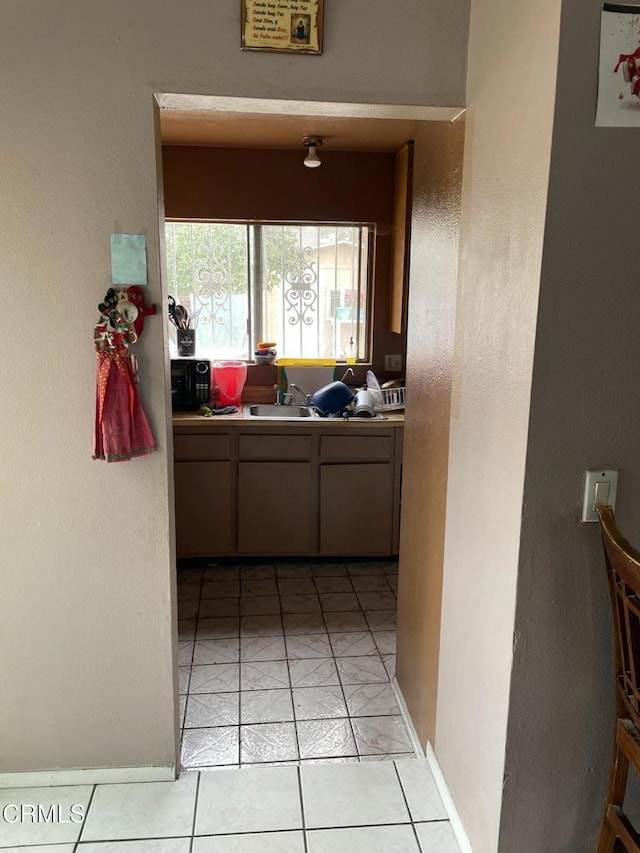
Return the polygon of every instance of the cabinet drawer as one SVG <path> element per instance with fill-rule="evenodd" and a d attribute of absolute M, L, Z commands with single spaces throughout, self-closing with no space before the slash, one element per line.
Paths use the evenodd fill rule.
<path fill-rule="evenodd" d="M 307 459 L 311 457 L 312 444 L 310 435 L 241 435 L 239 439 L 239 458 L 244 459 L 276 460 Z"/>
<path fill-rule="evenodd" d="M 229 459 L 231 447 L 230 435 L 226 434 L 213 435 L 208 434 L 204 435 L 174 435 L 174 456 L 176 461 L 216 459 Z"/>
<path fill-rule="evenodd" d="M 385 460 L 391 459 L 393 451 L 393 442 L 391 437 L 387 435 L 363 436 L 325 435 L 321 437 L 320 454 L 322 458 L 345 459 L 352 460 L 356 459 Z"/>

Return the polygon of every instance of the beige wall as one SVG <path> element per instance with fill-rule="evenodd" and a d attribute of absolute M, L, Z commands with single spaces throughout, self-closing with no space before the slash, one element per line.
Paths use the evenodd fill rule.
<path fill-rule="evenodd" d="M 91 462 L 94 392 L 92 333 L 97 306 L 109 284 L 109 234 L 114 231 L 147 233 L 151 298 L 161 302 L 152 95 L 159 91 L 337 101 L 454 105 L 464 103 L 468 2 L 358 0 L 328 4 L 323 57 L 277 56 L 239 52 L 239 1 L 185 0 L 173 3 L 150 0 L 32 0 L 28 4 L 4 1 L 0 39 L 3 70 L 0 91 L 0 162 L 3 202 L 0 208 L 0 286 L 5 306 L 5 333 L 0 337 L 3 401 L 0 435 L 1 594 L 0 599 L 0 773 L 59 768 L 173 764 L 175 754 L 172 662 L 170 516 L 162 319 L 150 317 L 140 349 L 141 389 L 160 449 L 153 457 L 112 466 Z M 27 353 L 34 368 L 21 367 Z"/>
<path fill-rule="evenodd" d="M 479 0 L 472 4 L 460 243 L 459 278 L 445 544 L 443 600 L 435 750 L 475 853 L 496 853 L 502 794 L 519 547 L 532 366 L 551 142 L 560 8 L 559 0 L 531 4 L 525 0 Z M 509 853 L 522 850 L 516 843 Z"/>
<path fill-rule="evenodd" d="M 585 469 L 602 466 L 620 469 L 616 516 L 630 541 L 640 543 L 640 450 L 638 439 L 640 337 L 638 333 L 640 297 L 637 285 L 639 258 L 637 228 L 625 212 L 635 207 L 638 185 L 638 130 L 594 127 L 601 5 L 597 0 L 563 0 L 556 110 L 533 378 L 517 595 L 516 629 L 518 641 L 514 658 L 500 851 L 531 853 L 544 849 L 580 853 L 593 850 L 601 817 L 611 755 L 614 718 L 612 631 L 603 557 L 597 525 L 579 523 Z"/>
<path fill-rule="evenodd" d="M 408 324 L 407 380 L 410 398 L 405 417 L 398 620 L 397 678 L 423 746 L 434 739 L 438 670 L 451 391 L 456 301 L 460 189 L 464 121 L 455 124 L 427 124 L 415 140 Z"/>

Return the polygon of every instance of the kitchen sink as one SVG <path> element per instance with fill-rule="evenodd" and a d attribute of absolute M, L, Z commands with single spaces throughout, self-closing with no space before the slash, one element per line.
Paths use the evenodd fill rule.
<path fill-rule="evenodd" d="M 309 407 L 297 405 L 254 404 L 249 406 L 249 415 L 253 417 L 281 419 L 295 419 L 311 417 L 315 416 L 313 411 Z"/>

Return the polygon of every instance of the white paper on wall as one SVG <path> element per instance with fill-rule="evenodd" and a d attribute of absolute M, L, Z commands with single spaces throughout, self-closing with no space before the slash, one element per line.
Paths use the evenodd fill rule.
<path fill-rule="evenodd" d="M 604 3 L 602 12 L 599 72 L 598 100 L 596 118 L 596 126 L 640 126 L 640 6 L 622 4 Z"/>

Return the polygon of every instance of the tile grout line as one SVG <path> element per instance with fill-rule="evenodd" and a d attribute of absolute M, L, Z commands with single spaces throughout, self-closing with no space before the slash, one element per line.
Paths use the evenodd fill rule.
<path fill-rule="evenodd" d="M 402 782 L 397 765 L 397 763 L 394 759 L 393 763 L 396 776 L 407 810 L 410 819 L 413 832 L 419 851 L 422 851 L 422 846 L 419 839 L 411 810 L 409 806 L 406 794 Z"/>
<path fill-rule="evenodd" d="M 349 728 L 353 742 L 356 755 L 359 763 L 361 763 L 361 758 L 349 707 L 347 701 L 344 685 L 337 662 L 329 628 L 325 618 L 330 645 L 332 649 L 334 664 L 338 677 L 340 688 L 349 722 Z M 358 602 L 358 607 L 367 625 L 366 616 L 360 606 L 360 602 L 356 595 L 356 599 Z M 355 589 L 352 581 L 348 573 L 348 563 L 347 566 L 347 577 L 355 595 Z M 324 610 L 323 617 L 324 619 Z"/>
<path fill-rule="evenodd" d="M 202 602 L 210 599 L 203 599 L 206 569 L 204 567 L 201 572 L 200 589 L 200 594 L 198 606 L 198 611 L 196 619 L 194 643 L 194 651 L 190 670 L 187 699 L 186 703 L 184 723 L 186 723 L 186 712 L 191 695 L 204 695 L 202 694 L 191 694 L 191 681 L 193 674 L 195 655 L 195 643 L 198 642 L 198 634 L 200 623 Z M 238 597 L 238 618 L 237 637 L 236 637 L 238 653 L 238 680 L 239 682 L 240 664 L 240 626 L 239 603 Z M 240 743 L 240 729 L 238 723 L 238 764 L 239 766 Z M 183 726 L 181 734 L 181 760 L 182 758 L 182 747 L 186 726 Z M 240 583 L 238 575 L 238 594 L 239 596 Z M 240 711 L 238 707 L 238 720 Z M 196 765 L 196 771 L 199 766 Z M 238 702 L 240 701 L 238 696 Z"/>
<path fill-rule="evenodd" d="M 291 676 L 289 652 L 287 641 L 287 636 L 285 630 L 285 615 L 282 608 L 282 598 L 277 576 L 277 563 L 276 566 L 276 584 L 278 589 L 280 610 L 280 618 L 282 629 L 283 642 L 285 653 L 285 658 L 287 671 L 287 675 L 289 682 L 289 692 L 291 703 L 294 730 L 298 764 L 297 768 L 303 826 L 303 834 L 305 853 L 307 849 L 305 833 L 304 832 L 304 813 L 302 801 L 302 797 L 301 784 L 299 772 L 301 757 L 300 743 L 297 718 L 293 690 L 293 686 Z"/>
<path fill-rule="evenodd" d="M 284 647 L 285 661 L 287 668 L 287 677 L 289 680 L 289 696 L 291 700 L 291 714 L 293 718 L 293 732 L 295 736 L 296 744 L 296 752 L 298 757 L 294 760 L 298 762 L 298 769 L 299 771 L 301 758 L 300 751 L 300 739 L 298 736 L 298 724 L 296 721 L 296 707 L 293 698 L 293 687 L 291 683 L 291 671 L 289 668 L 289 648 L 287 644 L 287 636 L 284 629 L 284 612 L 282 608 L 282 595 L 280 592 L 280 587 L 278 575 L 278 565 L 276 562 L 276 587 L 278 591 L 278 603 L 280 607 L 280 623 L 282 627 L 282 643 Z M 300 790 L 300 808 L 302 811 L 302 790 Z M 300 778 L 298 774 L 298 787 L 300 787 Z M 302 818 L 303 830 L 304 828 L 304 813 Z M 305 852 L 307 850 L 305 841 Z"/>
<path fill-rule="evenodd" d="M 280 624 L 281 624 L 287 674 L 289 685 L 289 693 L 291 701 L 291 705 L 297 754 L 298 770 L 300 765 L 301 756 L 297 722 L 297 718 L 293 693 L 293 688 L 289 663 L 289 652 L 285 627 L 285 616 L 282 606 L 282 594 L 280 588 L 278 573 L 278 564 L 276 561 L 276 585 L 278 592 L 280 612 Z M 303 810 L 301 788 L 300 790 L 301 810 Z M 298 783 L 300 789 L 300 780 L 298 774 Z M 303 816 L 303 829 L 304 827 L 304 814 Z M 306 850 L 306 840 L 305 842 L 305 852 Z"/>
<path fill-rule="evenodd" d="M 282 630 L 283 644 L 284 646 L 284 630 L 282 622 L 282 613 L 281 602 L 279 592 L 277 573 L 277 565 L 275 561 L 272 564 L 272 577 L 276 590 L 276 595 L 278 599 L 278 613 L 274 614 L 254 614 L 252 615 L 273 616 L 278 616 Z M 239 732 L 240 742 L 239 767 L 251 766 L 255 762 L 242 761 L 242 725 L 259 725 L 259 723 L 244 723 L 240 715 L 240 723 L 241 727 Z M 257 694 L 269 688 L 261 688 L 251 691 L 242 689 L 242 684 L 240 684 L 240 691 L 239 695 L 240 709 L 242 708 L 242 697 L 244 693 Z M 253 639 L 266 639 L 266 635 L 256 635 Z M 240 588 L 241 593 L 240 606 L 242 610 L 242 584 Z M 245 598 L 256 598 L 261 596 L 245 596 Z M 270 661 L 255 661 L 252 663 L 268 662 Z M 287 678 L 290 684 L 289 674 L 287 669 Z M 258 577 L 253 580 L 260 580 Z M 267 597 L 274 597 L 272 594 Z M 250 661 L 245 662 L 250 664 Z M 286 687 L 281 689 L 286 690 Z M 268 578 L 261 578 L 264 580 Z"/>
<path fill-rule="evenodd" d="M 359 764 L 362 763 L 362 756 L 356 735 L 352 716 L 347 701 L 346 693 L 344 689 L 346 685 L 344 684 L 334 653 L 334 658 L 343 697 L 348 714 L 350 728 Z M 349 573 L 348 567 L 353 564 L 347 563 L 347 577 L 356 597 L 358 604 L 357 610 L 351 612 L 357 612 L 362 615 L 365 623 L 374 640 L 374 644 L 377 648 L 374 635 L 365 611 L 362 605 L 356 589 L 353 583 L 352 577 Z M 331 644 L 333 649 L 333 642 Z"/>
<path fill-rule="evenodd" d="M 178 774 L 182 768 L 182 751 L 185 727 L 187 708 L 189 704 L 189 698 L 191 691 L 191 680 L 193 671 L 195 652 L 195 645 L 197 641 L 200 613 L 204 583 L 204 569 L 200 569 L 198 605 L 194 623 L 194 632 L 192 648 L 191 661 L 189 667 L 189 675 L 187 683 L 187 688 L 185 696 L 185 706 L 180 727 L 180 740 L 179 761 Z M 179 601 L 178 603 L 178 624 L 179 622 Z"/>
<path fill-rule="evenodd" d="M 295 719 L 285 720 L 246 721 L 243 725 L 257 726 L 262 725 L 275 725 L 283 723 L 302 722 L 334 721 L 351 717 L 355 719 L 375 719 L 380 717 L 391 718 L 402 717 L 402 714 L 383 713 L 369 714 L 348 714 L 341 715 L 333 715 L 325 717 L 313 717 L 303 716 Z M 342 687 L 337 683 L 336 685 L 322 685 L 318 688 L 268 688 L 264 690 L 244 691 L 255 694 L 272 690 L 284 693 L 290 693 L 292 689 L 323 689 L 323 687 Z M 217 724 L 186 727 L 194 731 L 212 728 L 232 728 L 239 724 L 221 722 L 223 723 Z M 345 686 L 386 686 L 386 683 L 378 682 L 363 682 L 365 683 Z M 214 696 L 231 695 L 232 691 L 227 693 L 193 694 L 197 696 Z"/>
<path fill-rule="evenodd" d="M 299 764 L 296 770 L 297 775 L 301 810 L 302 830 L 304 850 L 304 853 L 308 853 L 306 818 L 304 804 L 304 799 L 302 786 L 301 767 Z"/>
<path fill-rule="evenodd" d="M 195 836 L 196 822 L 198 806 L 199 796 L 199 791 L 201 779 L 200 771 L 197 771 L 196 787 L 192 825 L 191 838 L 190 840 L 189 853 L 192 853 L 194 844 Z"/>
<path fill-rule="evenodd" d="M 78 849 L 82 839 L 93 800 L 97 789 L 97 785 L 93 785 L 92 789 L 87 806 L 85 817 L 80 828 L 80 831 L 74 847 L 74 853 Z"/>
<path fill-rule="evenodd" d="M 351 733 L 355 751 L 355 757 L 359 759 L 359 755 L 355 735 L 351 721 L 343 686 L 338 667 L 334 648 L 331 640 L 331 636 L 325 615 L 327 611 L 323 608 L 319 590 L 318 589 L 317 593 L 320 604 L 320 611 L 323 622 L 325 626 L 331 654 L 330 659 L 332 662 L 338 678 L 338 683 L 344 704 L 347 713 L 345 718 L 349 720 L 349 730 Z M 325 756 L 325 758 L 346 758 L 352 756 Z M 351 580 L 347 574 L 347 578 L 354 592 Z M 343 718 L 322 718 L 323 720 L 330 719 L 345 719 Z M 317 591 L 316 579 L 314 577 L 313 581 Z"/>
<path fill-rule="evenodd" d="M 238 573 L 238 591 L 239 595 L 238 604 L 238 751 L 237 755 L 238 759 L 238 768 L 241 769 L 243 765 L 242 758 L 242 670 L 242 604 L 242 591 L 241 566 L 239 566 Z"/>
<path fill-rule="evenodd" d="M 334 655 L 333 657 L 335 666 L 338 673 L 339 683 L 347 711 L 348 718 L 357 758 L 359 763 L 362 763 L 363 752 L 361 753 L 353 722 L 354 717 L 351 713 L 347 701 L 346 693 L 344 689 L 346 685 L 344 683 L 337 664 L 337 658 L 334 651 Z M 381 657 L 379 650 L 375 641 L 375 636 L 370 626 L 365 612 L 357 595 L 350 576 L 349 575 L 349 580 L 354 590 L 358 604 L 358 610 L 348 612 L 357 612 L 361 613 L 365 621 L 372 636 L 377 652 L 376 656 Z M 331 646 L 333 652 L 333 644 L 331 640 L 331 635 L 328 631 Z M 366 657 L 370 655 L 356 656 L 357 657 Z M 367 753 L 366 755 L 377 754 L 375 753 Z M 384 715 L 375 715 L 379 717 Z"/>
<path fill-rule="evenodd" d="M 116 838 L 102 838 L 98 840 L 82 842 L 81 847 L 85 848 L 85 845 L 89 844 L 101 846 L 107 844 L 125 844 L 151 841 L 153 842 L 171 840 L 190 840 L 190 836 L 180 835 L 173 835 L 158 837 L 150 837 L 145 835 L 144 837 L 126 838 L 128 839 Z M 39 843 L 35 845 L 27 845 L 26 850 L 30 853 L 50 846 L 62 848 L 71 842 L 62 842 L 54 841 L 53 844 L 43 843 Z M 13 851 L 14 847 L 8 848 L 2 847 L 0 851 Z M 123 784 L 145 784 L 143 783 L 120 783 Z M 22 852 L 24 844 L 18 849 Z M 114 784 L 112 783 L 99 783 L 102 784 Z"/>
<path fill-rule="evenodd" d="M 305 832 L 333 830 L 345 830 L 367 828 L 373 829 L 390 826 L 397 827 L 405 827 L 413 822 L 410 820 L 403 821 L 397 820 L 393 820 L 388 822 L 382 823 L 349 824 L 337 826 L 333 824 L 329 825 L 323 825 L 316 827 L 305 827 Z M 225 838 L 237 836 L 274 835 L 280 833 L 286 833 L 301 832 L 299 828 L 292 829 L 261 829 L 237 832 L 237 831 L 218 833 L 207 833 L 197 836 L 197 838 Z M 419 821 L 416 823 L 448 823 L 449 821 L 445 819 L 430 821 Z M 165 840 L 166 836 L 161 839 L 132 839 L 135 840 Z M 167 836 L 170 838 L 183 838 L 186 836 Z"/>
<path fill-rule="evenodd" d="M 241 770 L 243 766 L 242 757 L 242 670 L 242 602 L 243 598 L 242 593 L 242 565 L 238 563 L 238 649 L 238 727 L 237 725 L 238 739 L 237 768 Z M 253 580 L 250 577 L 244 580 Z M 253 578 L 254 581 L 260 578 Z"/>
<path fill-rule="evenodd" d="M 259 725 L 256 723 L 244 723 L 242 719 L 242 698 L 244 693 L 250 693 L 254 694 L 259 693 L 269 688 L 259 688 L 256 690 L 243 690 L 242 685 L 241 673 L 240 675 L 239 694 L 239 701 L 240 705 L 239 718 L 240 727 L 239 732 L 239 768 L 251 766 L 252 762 L 242 761 L 242 725 Z M 271 576 L 276 589 L 276 594 L 278 598 L 278 613 L 274 614 L 248 614 L 246 615 L 265 616 L 278 616 L 282 627 L 282 620 L 281 605 L 277 580 L 277 565 L 275 561 L 271 564 L 273 572 Z M 242 582 L 241 580 L 240 591 L 241 596 L 239 606 L 241 612 L 242 610 Z M 266 639 L 266 635 L 256 635 L 253 639 Z M 247 580 L 266 580 L 269 578 L 247 578 Z M 258 663 L 262 662 L 266 663 L 271 661 L 246 661 L 246 663 Z M 262 596 L 245 596 L 245 598 L 257 598 Z M 240 631 L 241 633 L 242 616 L 240 618 Z M 263 597 L 273 597 L 273 595 Z M 240 567 L 240 572 L 242 571 L 242 567 Z M 240 654 L 242 657 L 242 649 Z"/>

